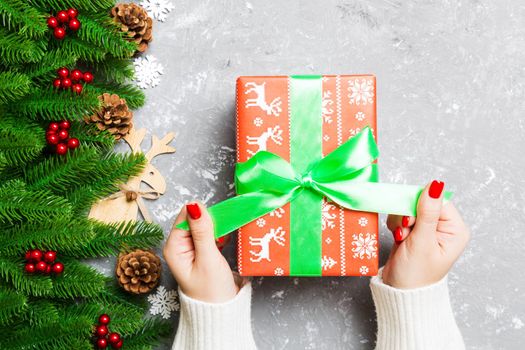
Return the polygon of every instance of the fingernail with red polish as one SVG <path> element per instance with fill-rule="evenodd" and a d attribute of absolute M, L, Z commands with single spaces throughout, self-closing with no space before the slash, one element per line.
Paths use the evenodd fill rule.
<path fill-rule="evenodd" d="M 436 199 L 440 197 L 444 187 L 444 182 L 439 181 L 437 180 L 433 180 L 429 188 L 429 196 L 432 198 Z"/>
<path fill-rule="evenodd" d="M 201 211 L 198 205 L 199 204 L 193 203 L 192 204 L 188 204 L 186 205 L 187 211 L 190 217 L 194 220 L 199 219 L 201 216 Z"/>
<path fill-rule="evenodd" d="M 394 232 L 394 239 L 396 243 L 400 243 L 402 240 L 402 231 L 401 227 L 397 227 L 395 231 Z"/>
<path fill-rule="evenodd" d="M 403 216 L 402 221 L 402 227 L 408 227 L 409 225 L 409 217 L 407 216 Z"/>
<path fill-rule="evenodd" d="M 226 236 L 223 236 L 218 238 L 217 237 L 216 242 L 218 242 L 219 244 L 223 244 L 225 242 L 226 238 Z"/>

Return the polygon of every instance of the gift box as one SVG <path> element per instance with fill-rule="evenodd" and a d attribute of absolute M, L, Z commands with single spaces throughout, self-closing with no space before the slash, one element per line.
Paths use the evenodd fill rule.
<path fill-rule="evenodd" d="M 290 163 L 298 173 L 308 172 L 308 167 L 334 150 L 368 126 L 376 139 L 376 90 L 375 77 L 371 75 L 327 75 L 323 76 L 255 76 L 238 78 L 236 88 L 237 128 L 237 159 L 239 163 L 246 162 L 259 151 L 272 152 Z M 241 275 L 248 276 L 365 276 L 376 275 L 378 268 L 378 215 L 373 212 L 364 212 L 345 209 L 324 197 L 312 192 L 303 194 L 298 198 L 242 226 L 238 232 L 238 268 Z"/>

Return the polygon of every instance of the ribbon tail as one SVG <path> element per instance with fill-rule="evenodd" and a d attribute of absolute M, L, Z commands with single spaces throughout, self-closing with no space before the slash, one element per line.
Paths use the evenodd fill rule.
<path fill-rule="evenodd" d="M 348 209 L 370 212 L 410 216 L 416 216 L 418 199 L 424 187 L 419 186 L 365 182 L 341 181 L 328 184 L 318 185 L 321 191 L 330 199 L 339 205 Z M 444 194 L 444 202 L 449 201 L 453 194 L 446 191 Z"/>
<path fill-rule="evenodd" d="M 293 191 L 288 194 L 277 194 L 265 192 L 254 192 L 241 195 L 223 201 L 208 208 L 208 211 L 214 223 L 214 235 L 216 239 L 221 237 L 264 215 L 284 205 L 293 199 L 300 191 Z M 185 230 L 190 230 L 186 220 L 175 227 Z"/>

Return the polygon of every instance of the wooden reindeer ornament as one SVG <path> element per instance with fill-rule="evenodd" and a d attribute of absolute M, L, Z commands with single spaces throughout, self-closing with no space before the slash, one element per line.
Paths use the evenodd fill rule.
<path fill-rule="evenodd" d="M 105 222 L 136 221 L 139 210 L 146 221 L 152 220 L 142 199 L 158 199 L 166 190 L 166 181 L 160 172 L 151 163 L 152 159 L 157 155 L 175 152 L 175 149 L 168 144 L 174 139 L 174 133 L 170 132 L 161 139 L 152 134 L 152 140 L 151 147 L 145 155 L 147 163 L 144 169 L 139 175 L 129 179 L 127 183 L 120 186 L 120 191 L 96 203 L 90 210 L 89 217 Z M 129 145 L 133 152 L 142 152 L 141 145 L 146 133 L 146 129 L 138 129 L 132 128 L 129 133 L 123 138 Z M 151 188 L 143 190 L 142 185 L 143 182 Z"/>

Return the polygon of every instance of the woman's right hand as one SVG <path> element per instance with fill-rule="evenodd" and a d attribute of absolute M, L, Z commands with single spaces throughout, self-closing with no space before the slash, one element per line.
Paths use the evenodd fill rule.
<path fill-rule="evenodd" d="M 457 259 L 462 253 L 470 237 L 469 231 L 458 212 L 452 203 L 442 204 L 444 182 L 434 181 L 426 186 L 420 197 L 417 208 L 417 218 L 390 215 L 387 220 L 387 225 L 394 235 L 395 242 L 382 274 L 383 282 L 395 288 L 404 289 L 409 289 L 421 287 L 435 283 L 445 277 Z"/>

